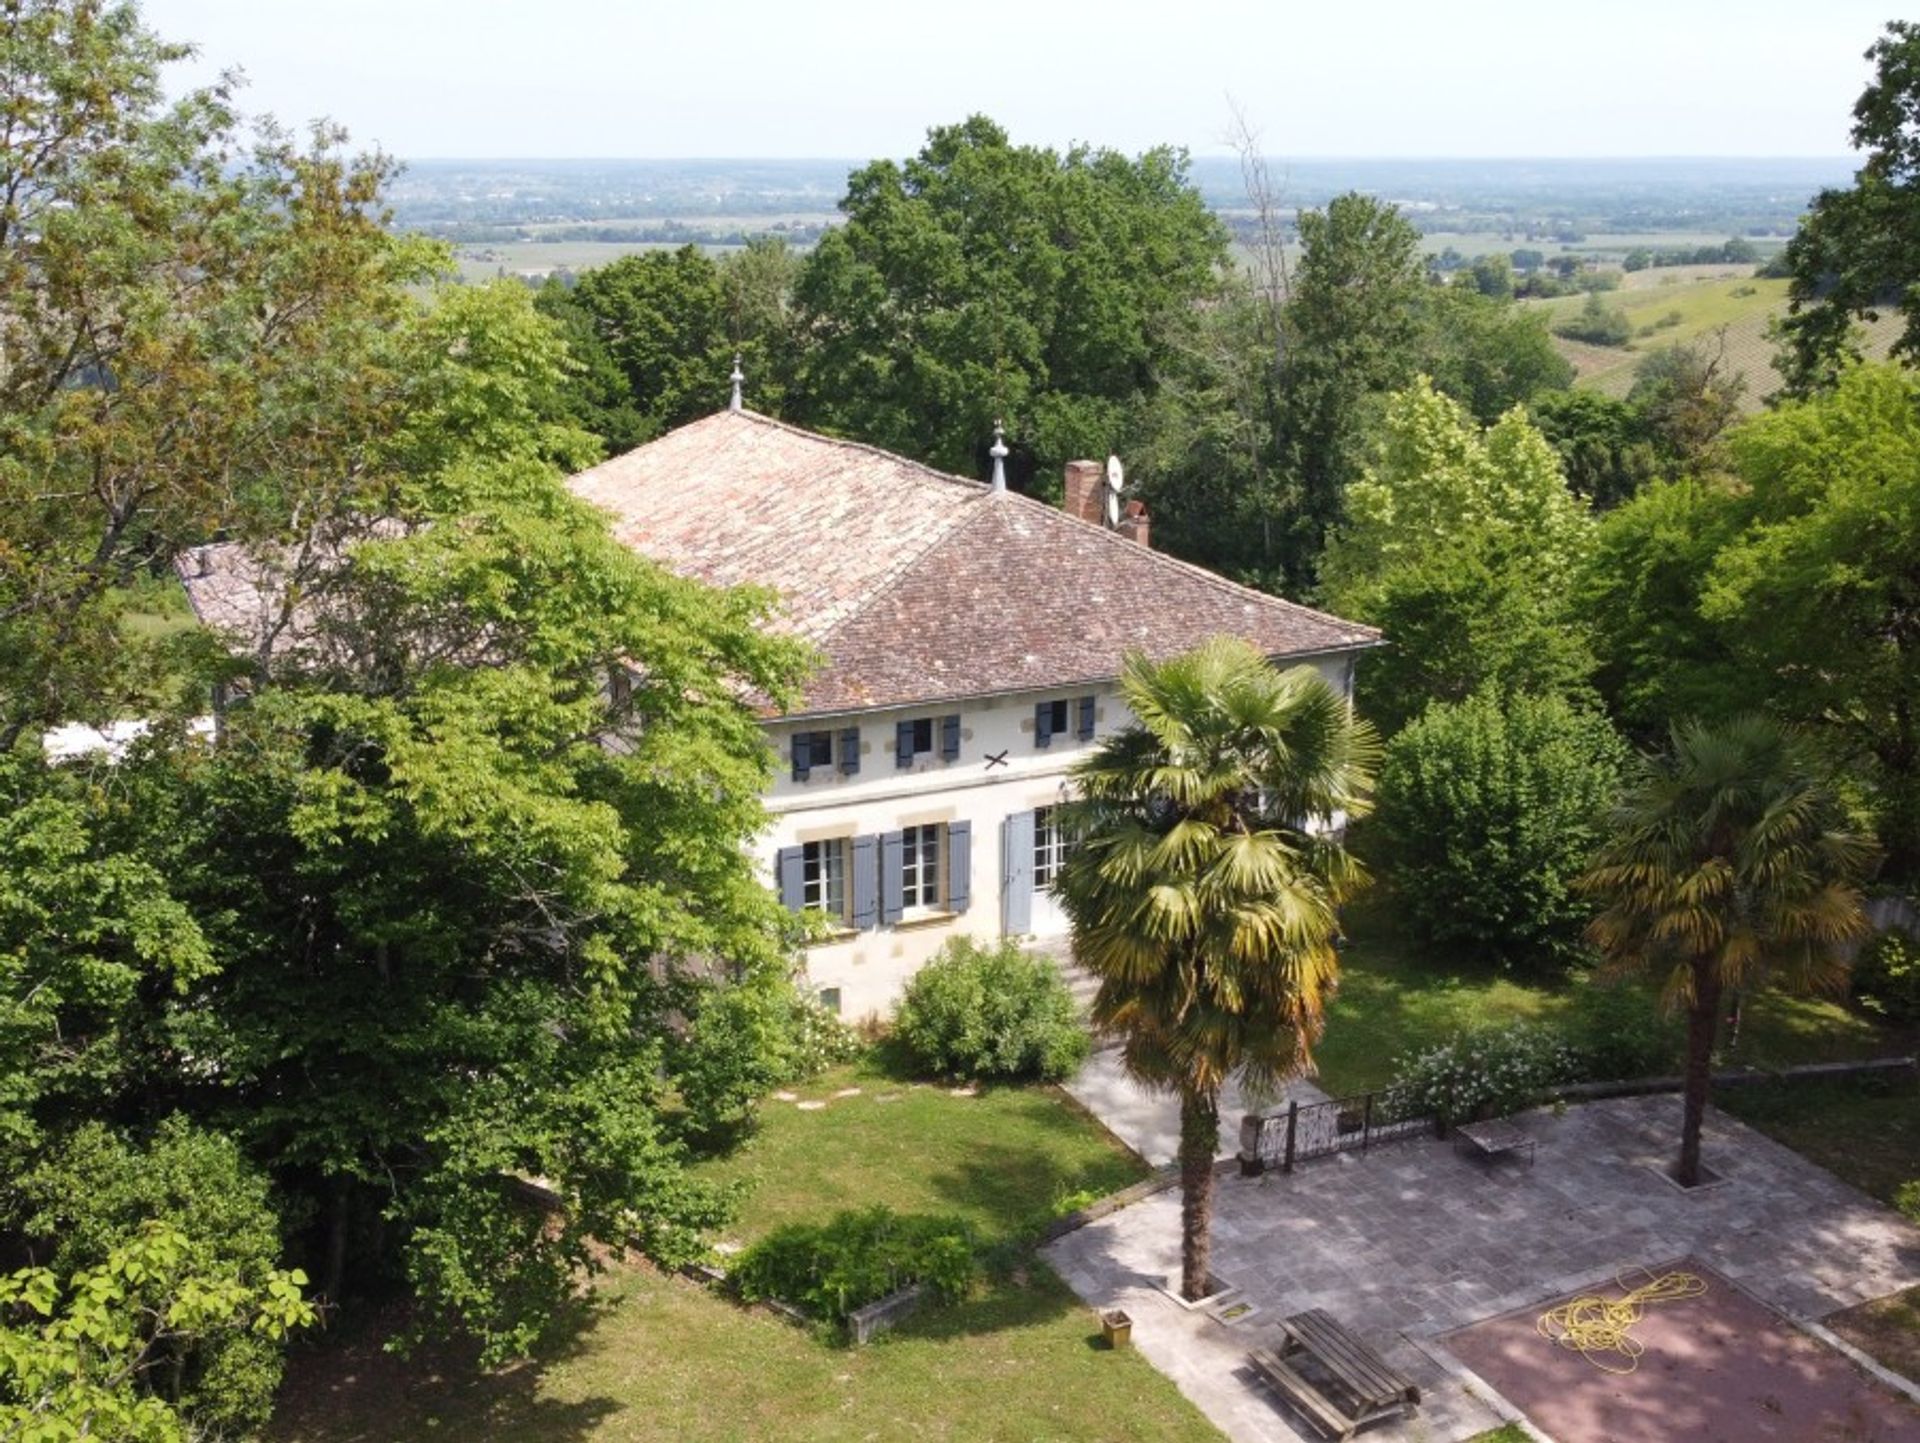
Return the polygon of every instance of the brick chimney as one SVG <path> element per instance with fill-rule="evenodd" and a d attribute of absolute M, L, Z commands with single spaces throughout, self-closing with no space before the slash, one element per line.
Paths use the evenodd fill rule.
<path fill-rule="evenodd" d="M 1106 488 L 1103 463 L 1092 460 L 1074 460 L 1066 463 L 1064 470 L 1063 508 L 1068 514 L 1096 525 L 1104 525 L 1104 495 Z"/>
<path fill-rule="evenodd" d="M 1125 505 L 1118 531 L 1120 535 L 1144 547 L 1149 547 L 1150 518 L 1144 503 L 1138 500 L 1128 500 Z"/>

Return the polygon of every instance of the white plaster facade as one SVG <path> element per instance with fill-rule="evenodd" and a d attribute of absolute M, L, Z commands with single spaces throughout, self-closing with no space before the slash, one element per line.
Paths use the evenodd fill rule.
<path fill-rule="evenodd" d="M 1031 839 L 1016 831 L 1016 856 L 1008 857 L 1007 821 L 1066 800 L 1069 770 L 1098 741 L 1132 720 L 1113 682 L 1039 691 L 1019 691 L 955 702 L 775 721 L 767 727 L 779 770 L 767 803 L 772 822 L 757 848 L 759 863 L 777 892 L 782 892 L 781 855 L 811 844 L 840 843 L 850 849 L 856 838 L 877 838 L 925 825 L 947 830 L 962 823 L 969 842 L 964 907 L 903 908 L 899 920 L 854 927 L 851 879 L 844 882 L 843 927 L 833 938 L 806 949 L 807 979 L 849 1019 L 887 1016 L 909 978 L 951 938 L 963 935 L 990 942 L 1012 933 L 1041 940 L 1065 936 L 1066 920 L 1043 887 L 1028 887 L 1019 874 L 1031 875 Z M 1036 703 L 1062 700 L 1074 720 L 1079 697 L 1093 697 L 1093 737 L 1082 740 L 1073 724 L 1043 747 L 1036 745 Z M 794 780 L 790 760 L 794 732 L 830 731 L 835 749 L 829 764 L 812 766 L 805 781 Z M 899 722 L 930 719 L 935 748 L 904 769 L 895 764 Z M 1305 660 L 1350 698 L 1353 652 Z M 860 731 L 859 769 L 852 775 L 841 772 L 839 738 L 854 726 Z M 944 760 L 938 744 L 942 717 L 959 715 L 959 756 Z M 1025 928 L 1007 926 L 1009 887 L 1031 894 L 1024 906 Z"/>

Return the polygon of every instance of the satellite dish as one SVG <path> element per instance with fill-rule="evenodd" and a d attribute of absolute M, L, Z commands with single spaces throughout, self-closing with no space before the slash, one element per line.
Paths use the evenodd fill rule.
<path fill-rule="evenodd" d="M 1121 502 L 1119 492 L 1115 490 L 1108 490 L 1105 499 L 1105 515 L 1107 524 L 1110 529 L 1117 529 L 1120 523 L 1121 515 Z"/>
<path fill-rule="evenodd" d="M 1110 491 L 1117 494 L 1124 489 L 1125 479 L 1122 463 L 1116 455 L 1110 455 L 1106 463 L 1105 478 Z"/>

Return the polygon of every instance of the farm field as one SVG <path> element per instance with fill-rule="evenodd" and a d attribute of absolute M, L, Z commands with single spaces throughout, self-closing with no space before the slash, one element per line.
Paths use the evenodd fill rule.
<path fill-rule="evenodd" d="M 680 243 L 566 241 L 562 242 L 509 242 L 460 245 L 456 251 L 456 266 L 462 280 L 477 284 L 505 276 L 539 280 L 560 269 L 578 272 L 612 262 L 623 256 L 648 251 L 677 249 Z M 740 247 L 708 246 L 702 248 L 717 254 Z"/>
<path fill-rule="evenodd" d="M 1768 332 L 1774 318 L 1785 312 L 1787 281 L 1753 278 L 1748 267 L 1707 266 L 1650 269 L 1627 274 L 1619 290 L 1603 293 L 1602 301 L 1625 312 L 1636 333 L 1626 347 L 1602 347 L 1556 336 L 1555 346 L 1576 368 L 1578 386 L 1621 398 L 1630 390 L 1636 365 L 1649 352 L 1680 342 L 1698 342 L 1712 347 L 1723 346 L 1728 367 L 1747 378 L 1741 404 L 1746 411 L 1758 411 L 1782 383 L 1772 363 L 1775 345 Z M 1884 358 L 1901 325 L 1897 317 L 1885 317 L 1865 329 L 1867 353 Z M 1522 303 L 1542 309 L 1553 322 L 1576 313 L 1584 303 L 1584 295 Z"/>

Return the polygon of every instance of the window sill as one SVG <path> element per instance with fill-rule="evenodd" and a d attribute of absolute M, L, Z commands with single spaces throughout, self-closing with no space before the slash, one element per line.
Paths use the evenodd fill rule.
<path fill-rule="evenodd" d="M 891 930 L 904 931 L 923 929 L 946 925 L 963 914 L 945 909 L 930 909 L 903 915 L 900 920 L 892 924 Z"/>

